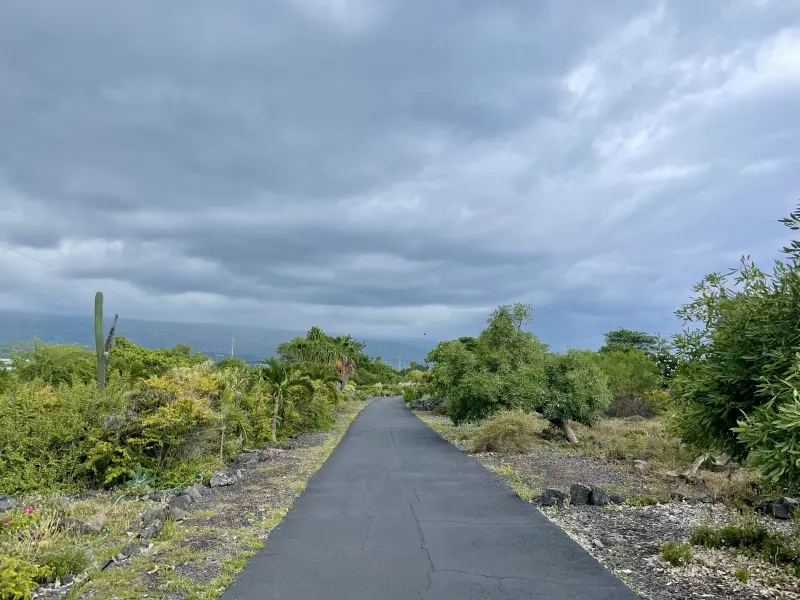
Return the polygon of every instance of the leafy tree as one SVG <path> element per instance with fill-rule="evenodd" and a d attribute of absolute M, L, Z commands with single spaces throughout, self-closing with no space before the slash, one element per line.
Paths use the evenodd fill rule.
<path fill-rule="evenodd" d="M 199 353 L 192 353 L 190 347 L 184 344 L 178 344 L 171 349 L 150 349 L 139 346 L 121 336 L 115 336 L 114 345 L 109 354 L 109 363 L 108 372 L 130 377 L 134 379 L 146 379 L 150 377 L 164 375 L 171 369 L 178 367 L 188 367 L 202 365 L 210 359 Z"/>
<path fill-rule="evenodd" d="M 628 395 L 642 395 L 651 390 L 660 387 L 662 383 L 662 378 L 658 367 L 643 351 L 632 349 L 628 351 L 610 351 L 599 353 L 587 353 L 607 377 L 610 390 L 614 397 Z"/>
<path fill-rule="evenodd" d="M 261 370 L 260 377 L 272 406 L 270 422 L 272 441 L 277 441 L 277 432 L 279 420 L 285 420 L 286 415 L 291 412 L 294 402 L 301 400 L 305 395 L 314 395 L 314 388 L 311 382 L 295 368 L 279 360 L 272 358 L 266 361 Z"/>
<path fill-rule="evenodd" d="M 59 344 L 52 345 L 37 343 L 35 348 L 28 351 L 15 351 L 12 355 L 12 361 L 15 375 L 22 381 L 32 381 L 37 378 L 51 385 L 69 384 L 75 382 L 86 383 L 96 379 L 96 354 L 87 348 L 75 345 Z"/>
<path fill-rule="evenodd" d="M 605 344 L 601 347 L 600 352 L 604 352 L 638 350 L 649 355 L 654 354 L 659 344 L 659 337 L 642 332 L 624 329 L 618 329 L 604 334 Z"/>
<path fill-rule="evenodd" d="M 490 315 L 486 327 L 478 339 L 467 338 L 441 343 L 428 354 L 427 362 L 434 362 L 428 385 L 433 393 L 446 399 L 448 413 L 455 423 L 482 419 L 504 408 L 521 408 L 531 412 L 541 400 L 541 385 L 546 347 L 531 333 L 521 329 L 530 319 L 530 308 L 522 305 L 500 307 Z"/>
<path fill-rule="evenodd" d="M 638 331 L 623 329 L 619 329 L 605 333 L 605 343 L 600 349 L 599 353 L 638 351 L 644 353 L 658 368 L 665 381 L 671 378 L 678 365 L 678 356 L 673 352 L 674 348 L 663 338 Z"/>
<path fill-rule="evenodd" d="M 800 321 L 800 242 L 794 241 L 784 250 L 786 261 L 776 261 L 771 275 L 763 272 L 748 258 L 742 258 L 740 267 L 725 274 L 711 273 L 694 287 L 695 297 L 676 313 L 687 323 L 684 332 L 674 338 L 682 361 L 671 384 L 678 410 L 673 424 L 684 442 L 700 451 L 719 450 L 741 460 L 749 456 L 768 478 L 779 483 L 800 484 L 800 441 L 796 435 L 800 428 L 800 387 L 797 382 L 800 341 L 797 325 Z M 800 209 L 781 221 L 793 231 L 800 229 Z"/>
<path fill-rule="evenodd" d="M 593 425 L 601 416 L 611 401 L 611 394 L 609 390 L 606 376 L 587 353 L 577 350 L 571 350 L 564 354 L 549 354 L 545 363 L 545 378 L 542 400 L 538 408 L 539 412 L 554 425 L 562 429 L 571 443 L 577 443 L 578 439 L 569 423 L 573 421 L 589 426 Z"/>

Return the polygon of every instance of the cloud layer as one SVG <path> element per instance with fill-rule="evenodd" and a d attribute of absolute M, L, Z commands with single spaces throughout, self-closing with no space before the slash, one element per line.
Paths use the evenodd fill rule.
<path fill-rule="evenodd" d="M 538 309 L 537 333 L 556 347 L 596 344 L 604 331 L 621 325 L 668 333 L 677 327 L 672 314 L 705 271 L 726 269 L 744 252 L 768 260 L 786 238 L 777 220 L 797 202 L 800 167 L 800 5 L 789 0 L 670 2 L 491 2 L 406 0 L 136 1 L 69 0 L 53 4 L 42 0 L 0 6 L 0 307 L 85 313 L 95 289 L 104 289 L 109 306 L 131 316 L 192 321 L 237 322 L 302 330 L 312 325 L 374 337 L 449 337 L 477 331 L 487 313 L 500 303 L 531 300 Z"/>

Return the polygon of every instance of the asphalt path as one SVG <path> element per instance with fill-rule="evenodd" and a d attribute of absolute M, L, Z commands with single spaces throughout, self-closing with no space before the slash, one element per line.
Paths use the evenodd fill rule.
<path fill-rule="evenodd" d="M 314 477 L 281 524 L 270 534 L 265 548 L 255 555 L 236 582 L 222 595 L 224 600 L 503 600 L 530 599 L 567 600 L 634 600 L 638 597 L 533 506 L 520 500 L 498 477 L 442 439 L 408 410 L 399 398 L 378 399 L 360 413 L 333 454 Z"/>

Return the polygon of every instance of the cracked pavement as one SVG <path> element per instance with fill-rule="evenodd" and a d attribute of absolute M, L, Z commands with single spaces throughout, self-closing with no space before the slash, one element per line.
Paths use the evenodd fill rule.
<path fill-rule="evenodd" d="M 638 597 L 535 508 L 512 493 L 501 479 L 448 443 L 405 408 L 400 398 L 378 399 L 360 413 L 333 454 L 314 477 L 281 524 L 270 534 L 265 548 L 254 557 L 236 581 L 221 597 L 226 600 L 410 600 L 514 600 L 518 599 L 577 600 L 634 600 Z"/>

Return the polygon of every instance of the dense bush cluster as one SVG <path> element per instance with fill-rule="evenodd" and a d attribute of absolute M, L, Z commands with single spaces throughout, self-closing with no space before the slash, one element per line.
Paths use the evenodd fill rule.
<path fill-rule="evenodd" d="M 771 482 L 793 486 L 800 484 L 800 437 L 800 360 L 797 325 L 800 321 L 800 242 L 794 241 L 784 250 L 786 261 L 776 261 L 772 273 L 764 272 L 748 259 L 742 259 L 740 267 L 727 274 L 711 273 L 694 287 L 695 298 L 678 312 L 688 325 L 675 340 L 682 361 L 672 384 L 672 394 L 675 399 L 674 429 L 687 444 L 701 451 L 720 450 L 740 460 L 749 459 Z M 782 221 L 793 231 L 800 229 L 800 210 Z"/>
<path fill-rule="evenodd" d="M 446 412 L 455 423 L 480 420 L 505 409 L 540 413 L 553 424 L 562 428 L 571 440 L 577 440 L 568 422 L 575 421 L 588 425 L 600 418 L 611 400 L 607 377 L 586 352 L 570 351 L 564 354 L 553 354 L 531 333 L 522 328 L 530 321 L 532 306 L 519 304 L 512 306 L 501 306 L 489 317 L 487 327 L 478 338 L 465 338 L 441 343 L 429 354 L 427 362 L 433 363 L 426 386 L 432 395 L 446 399 Z"/>
<path fill-rule="evenodd" d="M 249 447 L 310 431 L 329 429 L 333 423 L 333 412 L 342 402 L 360 400 L 370 395 L 401 394 L 398 388 L 359 390 L 350 382 L 340 390 L 342 376 L 332 355 L 326 362 L 284 362 L 273 359 L 260 366 L 250 366 L 231 358 L 216 365 L 184 345 L 165 350 L 144 349 L 123 338 L 118 338 L 110 353 L 108 382 L 103 392 L 97 390 L 95 354 L 82 347 L 38 344 L 34 351 L 14 353 L 14 372 L 4 373 L 0 393 L 0 493 L 11 494 L 111 486 L 127 482 L 136 468 L 154 474 L 157 483 L 168 487 L 211 472 L 224 458 Z"/>

